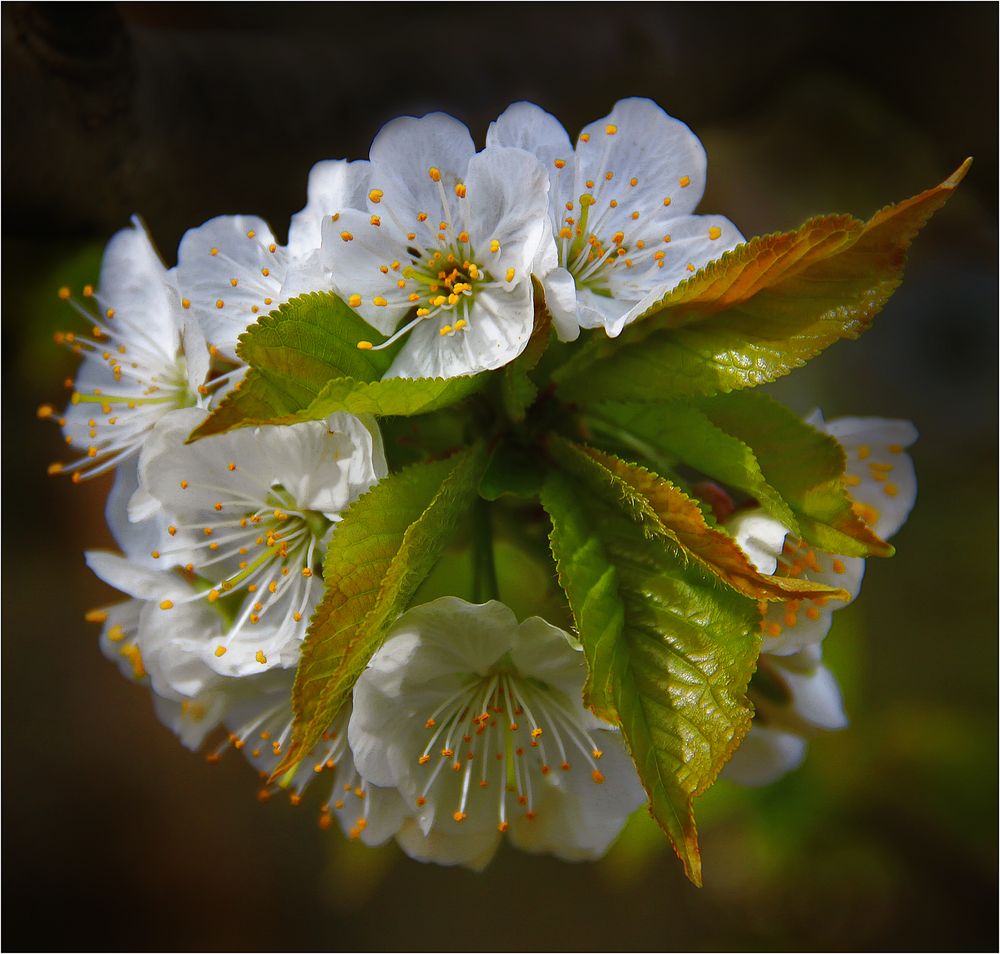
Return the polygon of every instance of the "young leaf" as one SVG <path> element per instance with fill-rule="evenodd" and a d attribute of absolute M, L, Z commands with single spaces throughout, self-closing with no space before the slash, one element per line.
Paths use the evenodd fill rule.
<path fill-rule="evenodd" d="M 851 556 L 891 556 L 894 551 L 891 545 L 880 539 L 854 511 L 852 502 L 844 487 L 843 478 L 846 463 L 843 449 L 835 439 L 813 427 L 775 400 L 761 393 L 734 393 L 701 400 L 699 406 L 714 424 L 752 448 L 766 478 L 788 504 L 795 515 L 799 534 L 812 545 L 832 553 Z"/>
<path fill-rule="evenodd" d="M 752 711 L 745 692 L 759 652 L 759 616 L 754 603 L 716 582 L 693 561 L 684 567 L 662 544 L 643 538 L 642 528 L 581 490 L 564 475 L 554 472 L 546 480 L 541 500 L 552 521 L 551 547 L 585 652 L 589 671 L 584 700 L 601 715 L 618 723 L 650 801 L 650 810 L 670 839 L 691 881 L 701 885 L 701 864 L 692 800 L 708 788 L 749 729 Z"/>
<path fill-rule="evenodd" d="M 848 592 L 793 577 L 768 576 L 759 573 L 731 536 L 720 530 L 709 527 L 697 503 L 664 478 L 628 461 L 592 448 L 559 439 L 558 446 L 560 462 L 606 502 L 619 507 L 645 530 L 648 537 L 662 539 L 680 549 L 683 559 L 694 558 L 708 571 L 744 595 L 756 600 L 773 601 L 838 598 L 848 602 Z"/>
<path fill-rule="evenodd" d="M 434 564 L 460 520 L 476 496 L 476 488 L 485 463 L 485 452 L 479 444 L 446 460 L 414 465 L 381 481 L 347 510 L 332 536 L 324 564 L 325 594 L 313 617 L 303 647 L 293 692 L 294 721 L 291 746 L 271 777 L 278 778 L 294 767 L 319 739 L 350 694 L 356 680 L 394 622 Z"/>
<path fill-rule="evenodd" d="M 753 450 L 740 440 L 715 425 L 702 410 L 685 402 L 678 401 L 667 404 L 619 403 L 609 402 L 595 405 L 587 409 L 584 421 L 596 433 L 607 434 L 629 446 L 659 470 L 663 461 L 682 462 L 721 483 L 750 495 L 773 517 L 793 531 L 798 529 L 794 515 L 777 490 L 766 481 Z"/>
<path fill-rule="evenodd" d="M 754 238 L 714 261 L 656 302 L 616 340 L 597 335 L 554 375 L 564 398 L 584 404 L 607 400 L 657 401 L 751 388 L 789 373 L 841 338 L 858 338 L 901 282 L 907 247 L 931 215 L 946 202 L 969 168 L 969 160 L 942 184 L 876 214 L 866 224 L 849 216 L 823 216 L 811 220 L 795 231 Z"/>

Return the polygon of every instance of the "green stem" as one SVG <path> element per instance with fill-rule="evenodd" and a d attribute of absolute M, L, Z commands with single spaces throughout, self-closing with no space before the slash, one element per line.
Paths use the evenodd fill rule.
<path fill-rule="evenodd" d="M 472 550 L 473 570 L 473 602 L 480 603 L 493 599 L 499 599 L 499 591 L 495 568 L 492 525 L 492 516 L 489 502 L 478 497 L 473 506 Z"/>

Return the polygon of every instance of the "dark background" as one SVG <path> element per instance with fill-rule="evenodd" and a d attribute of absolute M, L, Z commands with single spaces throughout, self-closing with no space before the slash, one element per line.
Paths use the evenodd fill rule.
<path fill-rule="evenodd" d="M 394 949 L 441 950 L 996 949 L 996 400 L 997 10 L 994 4 L 613 4 L 382 4 L 23 4 L 3 4 L 3 637 L 5 949 L 139 950 Z M 862 340 L 838 345 L 773 390 L 796 409 L 912 418 L 923 436 L 914 450 L 921 494 L 892 561 L 872 563 L 860 601 L 839 614 L 825 651 L 844 686 L 852 726 L 813 744 L 805 767 L 769 790 L 750 792 L 721 784 L 699 801 L 706 887 L 695 891 L 641 814 L 601 864 L 571 865 L 503 850 L 485 875 L 418 865 L 394 848 L 366 851 L 318 830 L 312 809 L 257 803 L 253 775 L 238 756 L 211 768 L 156 723 L 146 691 L 129 685 L 102 656 L 83 612 L 111 596 L 82 566 L 83 548 L 110 545 L 102 514 L 106 480 L 76 486 L 44 475 L 62 446 L 55 428 L 34 420 L 37 404 L 65 401 L 61 387 L 74 362 L 50 342 L 54 328 L 75 326 L 56 289 L 95 280 L 101 247 L 134 211 L 143 214 L 169 265 L 182 232 L 218 213 L 257 212 L 283 234 L 290 214 L 304 205 L 306 172 L 319 158 L 362 157 L 379 125 L 397 115 L 443 109 L 464 120 L 480 142 L 489 121 L 514 99 L 531 98 L 559 116 L 572 132 L 635 93 L 649 96 L 692 126 L 709 152 L 709 186 L 702 209 L 728 214 L 747 235 L 793 227 L 811 214 L 838 210 L 863 215 L 942 180 L 969 154 L 977 158 L 967 181 L 917 242 L 904 286 Z"/>

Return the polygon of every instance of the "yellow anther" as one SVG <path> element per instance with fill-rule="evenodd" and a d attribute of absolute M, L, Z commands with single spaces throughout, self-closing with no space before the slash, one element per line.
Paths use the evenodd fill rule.
<path fill-rule="evenodd" d="M 161 601 L 159 605 L 161 610 L 167 610 L 172 609 L 174 605 L 172 601 L 168 599 L 164 599 L 166 600 Z"/>
<path fill-rule="evenodd" d="M 557 169 L 561 169 L 565 167 L 566 161 L 562 159 L 555 159 L 554 164 Z"/>
<path fill-rule="evenodd" d="M 617 126 L 613 124 L 608 124 L 605 128 L 605 133 L 610 136 L 616 134 L 618 130 Z"/>
<path fill-rule="evenodd" d="M 904 451 L 902 445 L 896 444 L 890 444 L 888 447 L 889 452 L 893 454 L 900 454 Z"/>
<path fill-rule="evenodd" d="M 453 813 L 453 818 L 455 822 L 460 823 L 466 819 L 467 815 L 465 812 L 459 810 Z"/>
<path fill-rule="evenodd" d="M 612 237 L 613 243 L 617 245 L 621 245 L 624 240 L 624 233 L 618 230 Z"/>
<path fill-rule="evenodd" d="M 446 324 L 440 328 L 439 333 L 440 336 L 445 336 L 451 333 L 453 330 L 452 326 Z"/>
<path fill-rule="evenodd" d="M 348 242 L 353 240 L 353 234 L 348 231 L 341 231 L 340 236 L 344 242 Z"/>
<path fill-rule="evenodd" d="M 505 277 L 506 282 L 510 283 L 514 280 L 515 274 L 515 269 L 512 267 L 506 270 Z"/>
<path fill-rule="evenodd" d="M 640 218 L 640 213 L 637 211 L 633 211 L 635 212 L 631 213 L 631 218 L 634 220 L 638 220 L 639 216 Z"/>
<path fill-rule="evenodd" d="M 218 255 L 219 249 L 216 247 L 212 247 L 210 250 L 210 255 L 214 257 Z"/>
<path fill-rule="evenodd" d="M 372 215 L 370 218 L 370 223 L 372 226 L 379 227 L 381 223 L 380 217 L 376 215 Z"/>
<path fill-rule="evenodd" d="M 592 780 L 597 784 L 603 784 L 605 778 L 603 774 L 598 770 L 594 769 L 591 774 L 592 774 Z"/>
<path fill-rule="evenodd" d="M 99 624 L 105 622 L 108 617 L 108 613 L 103 610 L 94 609 L 87 612 L 84 617 L 86 622 Z"/>
<path fill-rule="evenodd" d="M 216 657 L 220 657 L 224 655 L 227 651 L 227 647 L 220 645 L 214 650 L 214 654 Z"/>
<path fill-rule="evenodd" d="M 715 226 L 709 227 L 708 234 L 710 240 L 717 240 L 721 236 L 722 232 L 721 228 Z"/>
<path fill-rule="evenodd" d="M 441 181 L 441 174 L 440 170 L 436 167 L 431 166 L 428 170 L 428 174 L 432 181 L 437 182 Z"/>
<path fill-rule="evenodd" d="M 230 281 L 232 287 L 237 287 L 238 283 L 238 279 L 234 277 Z"/>
<path fill-rule="evenodd" d="M 189 309 L 191 304 L 190 300 L 186 298 L 182 298 L 181 304 L 184 309 Z"/>
<path fill-rule="evenodd" d="M 612 180 L 614 176 L 614 172 L 609 170 L 605 175 L 605 177 L 606 181 L 610 181 Z"/>
<path fill-rule="evenodd" d="M 672 201 L 670 197 L 665 197 L 663 200 L 663 206 L 667 207 L 671 205 L 671 201 Z"/>
<path fill-rule="evenodd" d="M 262 665 L 266 664 L 267 658 L 262 650 L 258 650 L 255 655 L 255 658 L 258 663 Z"/>
<path fill-rule="evenodd" d="M 884 493 L 888 496 L 893 497 L 897 496 L 898 492 L 898 488 L 894 484 L 890 483 L 885 483 L 883 487 Z"/>
<path fill-rule="evenodd" d="M 489 243 L 489 249 L 491 253 L 499 253 L 501 246 L 499 241 L 494 239 Z"/>
<path fill-rule="evenodd" d="M 272 243 L 268 245 L 268 251 L 271 253 L 275 253 L 277 248 L 276 244 Z"/>
<path fill-rule="evenodd" d="M 681 187 L 685 187 L 689 186 L 691 179 L 687 176 L 683 176 L 677 181 Z"/>
<path fill-rule="evenodd" d="M 458 241 L 461 243 L 469 243 L 469 234 L 465 231 L 461 231 L 458 236 Z"/>
<path fill-rule="evenodd" d="M 465 185 L 461 183 L 456 183 L 454 190 L 457 197 L 461 198 L 465 198 L 467 194 L 467 190 Z"/>
<path fill-rule="evenodd" d="M 380 202 L 384 194 L 382 190 L 376 189 L 371 189 L 368 194 L 368 198 L 372 203 L 377 204 Z"/>
<path fill-rule="evenodd" d="M 871 454 L 871 449 L 866 445 L 862 445 L 858 447 L 857 454 L 858 460 L 864 460 L 868 458 Z"/>
<path fill-rule="evenodd" d="M 380 296 L 375 296 L 372 301 L 375 306 L 382 307 L 387 306 L 388 303 L 386 299 Z"/>
<path fill-rule="evenodd" d="M 246 233 L 248 239 L 252 239 L 255 237 L 256 233 L 255 231 L 251 229 Z"/>
<path fill-rule="evenodd" d="M 590 134 L 586 133 L 582 133 L 579 137 L 581 141 L 586 143 L 590 141 Z"/>

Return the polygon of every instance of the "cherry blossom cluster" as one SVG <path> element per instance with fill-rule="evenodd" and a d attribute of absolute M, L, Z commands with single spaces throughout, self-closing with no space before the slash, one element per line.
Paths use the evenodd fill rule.
<path fill-rule="evenodd" d="M 345 510 L 389 473 L 376 419 L 336 413 L 321 421 L 240 429 L 192 443 L 185 440 L 247 372 L 236 347 L 242 333 L 259 318 L 305 292 L 334 291 L 385 340 L 356 342 L 361 351 L 402 343 L 386 377 L 454 377 L 502 368 L 522 353 L 531 337 L 539 289 L 560 341 L 573 341 L 587 328 L 615 337 L 666 291 L 744 239 L 727 218 L 694 214 L 705 187 L 707 157 L 693 132 L 647 99 L 627 99 L 581 131 L 574 144 L 558 121 L 532 103 L 515 103 L 493 123 L 480 150 L 463 124 L 443 114 L 393 120 L 376 135 L 367 161 L 323 160 L 309 174 L 306 206 L 291 218 L 286 244 L 256 215 L 221 216 L 187 232 L 168 270 L 139 220 L 109 241 L 97 286 L 70 300 L 89 331 L 61 336 L 82 358 L 71 401 L 63 413 L 45 409 L 62 427 L 71 460 L 51 466 L 79 480 L 115 471 L 106 517 L 120 552 L 91 551 L 87 564 L 127 599 L 89 614 L 102 625 L 101 645 L 127 677 L 149 686 L 159 717 L 192 749 L 223 729 L 211 759 L 235 747 L 268 779 L 291 742 L 293 679 L 310 619 L 323 595 L 323 557 Z M 312 779 L 322 786 L 321 821 L 373 845 L 394 837 L 413 858 L 482 867 L 506 833 L 517 847 L 575 860 L 602 856 L 644 795 L 619 733 L 585 709 L 580 698 L 587 671 L 575 637 L 536 617 L 520 621 L 499 601 L 473 604 L 448 596 L 402 614 L 319 745 L 275 787 L 299 802 Z M 834 606 L 781 604 L 766 610 L 762 667 L 778 687 L 776 700 L 757 700 L 759 719 L 726 771 L 736 780 L 758 785 L 799 764 L 809 733 L 845 724 L 839 691 L 819 655 Z M 870 524 L 884 537 L 898 530 L 916 496 L 912 468 L 903 450 L 916 436 L 903 422 L 851 419 L 824 425 L 857 463 L 854 498 L 870 509 Z M 763 574 L 799 575 L 857 594 L 864 561 L 816 553 L 771 518 L 753 510 L 733 517 L 729 529 Z M 895 468 L 896 493 L 885 495 L 885 468 Z"/>

